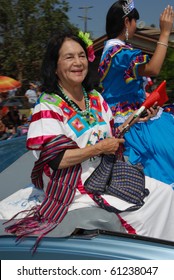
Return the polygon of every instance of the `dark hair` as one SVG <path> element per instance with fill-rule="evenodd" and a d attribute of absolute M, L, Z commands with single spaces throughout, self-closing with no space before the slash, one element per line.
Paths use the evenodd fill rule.
<path fill-rule="evenodd" d="M 42 63 L 41 70 L 42 87 L 43 91 L 47 92 L 48 93 L 60 93 L 60 91 L 57 85 L 58 83 L 58 78 L 56 72 L 57 67 L 57 63 L 59 56 L 59 52 L 62 45 L 67 38 L 71 39 L 79 43 L 84 50 L 87 57 L 87 50 L 85 42 L 80 38 L 78 36 L 75 32 L 73 32 L 70 30 L 65 30 L 57 32 L 50 40 L 49 40 L 44 58 Z M 86 77 L 83 82 L 83 85 L 87 91 L 91 90 L 90 83 L 89 74 L 89 70 L 88 73 Z"/>
<path fill-rule="evenodd" d="M 116 38 L 117 36 L 121 34 L 124 28 L 124 18 L 125 20 L 124 12 L 122 6 L 127 2 L 124 0 L 119 0 L 112 5 L 108 11 L 106 18 L 106 31 L 108 39 Z M 139 14 L 136 8 L 135 8 L 125 17 L 128 17 L 130 22 L 133 19 L 138 20 L 139 18 Z"/>

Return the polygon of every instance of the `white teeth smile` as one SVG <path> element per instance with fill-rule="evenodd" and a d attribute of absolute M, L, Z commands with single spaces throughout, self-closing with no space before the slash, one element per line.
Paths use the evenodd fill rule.
<path fill-rule="evenodd" d="M 83 72 L 81 71 L 72 71 L 72 73 L 77 73 L 81 74 Z"/>

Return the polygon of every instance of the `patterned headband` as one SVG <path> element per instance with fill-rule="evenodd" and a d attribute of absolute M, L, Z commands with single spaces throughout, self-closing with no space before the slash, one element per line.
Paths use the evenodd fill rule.
<path fill-rule="evenodd" d="M 122 6 L 124 14 L 124 16 L 122 17 L 124 17 L 130 13 L 135 7 L 134 2 L 133 0 L 126 0 L 126 3 L 123 5 Z"/>

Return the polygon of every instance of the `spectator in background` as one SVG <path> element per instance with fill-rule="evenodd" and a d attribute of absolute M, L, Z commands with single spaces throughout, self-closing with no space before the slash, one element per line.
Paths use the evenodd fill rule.
<path fill-rule="evenodd" d="M 21 123 L 19 111 L 17 107 L 15 106 L 12 107 L 9 107 L 9 112 L 7 113 L 8 121 L 9 123 L 13 124 L 13 125 L 15 129 L 16 132 L 18 126 L 22 124 Z"/>
<path fill-rule="evenodd" d="M 30 83 L 29 85 L 29 89 L 25 92 L 25 95 L 27 98 L 31 108 L 33 108 L 35 103 L 37 100 L 37 93 L 36 91 L 37 87 L 34 83 Z"/>
<path fill-rule="evenodd" d="M 24 113 L 22 116 L 21 123 L 21 124 L 22 125 L 18 126 L 17 131 L 18 136 L 28 135 L 27 134 L 29 126 L 29 118 L 27 118 L 27 117 Z"/>
<path fill-rule="evenodd" d="M 6 137 L 7 140 L 14 138 L 15 138 L 19 135 L 17 135 L 15 125 L 14 127 L 13 123 L 9 123 L 6 128 L 7 139 Z"/>
<path fill-rule="evenodd" d="M 36 90 L 37 94 L 37 98 L 38 97 L 41 95 L 42 91 L 42 86 L 40 85 L 37 86 L 37 92 Z"/>
<path fill-rule="evenodd" d="M 9 90 L 8 93 L 8 97 L 15 97 L 17 92 L 17 91 L 16 87 L 15 89 Z"/>

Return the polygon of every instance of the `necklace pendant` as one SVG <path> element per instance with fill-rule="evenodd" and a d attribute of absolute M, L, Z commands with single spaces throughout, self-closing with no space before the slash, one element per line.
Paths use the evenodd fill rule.
<path fill-rule="evenodd" d="M 88 111 L 86 117 L 87 118 L 85 118 L 89 125 L 93 124 L 97 121 L 96 120 L 92 113 Z"/>

